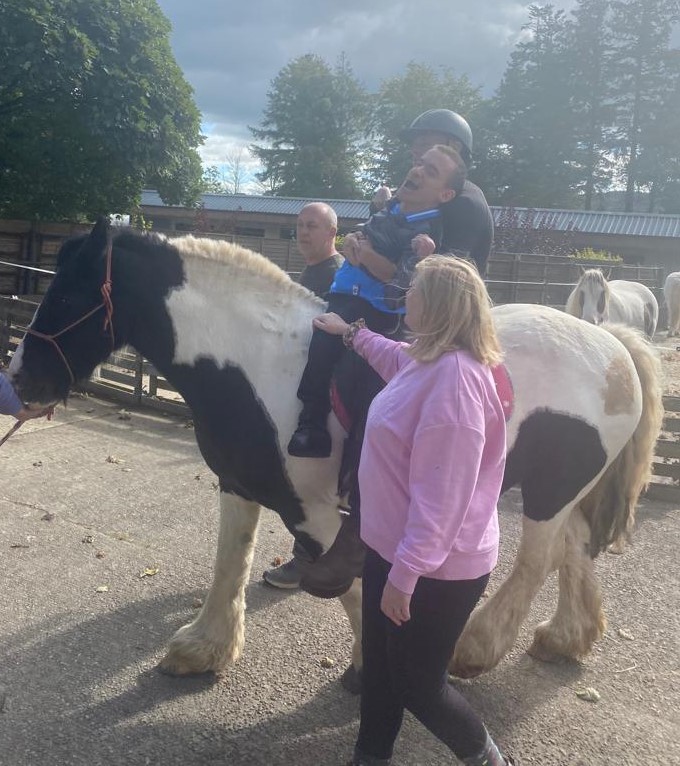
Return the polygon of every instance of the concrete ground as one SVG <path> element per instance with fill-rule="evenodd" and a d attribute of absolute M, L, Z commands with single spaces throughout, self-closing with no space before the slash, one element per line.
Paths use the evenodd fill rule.
<path fill-rule="evenodd" d="M 341 689 L 338 679 L 348 662 L 351 635 L 340 603 L 319 601 L 301 593 L 284 593 L 261 585 L 260 574 L 278 556 L 286 559 L 292 541 L 273 513 L 264 511 L 248 596 L 246 649 L 241 661 L 221 678 L 169 678 L 154 670 L 173 631 L 192 617 L 210 582 L 217 527 L 217 493 L 185 421 L 139 411 L 120 417 L 120 406 L 89 397 L 75 397 L 53 422 L 28 423 L 0 449 L 0 765 L 5 766 L 210 766 L 225 765 L 310 766 L 344 764 L 349 756 L 358 725 L 358 701 Z M 597 563 L 609 619 L 607 635 L 584 662 L 547 666 L 525 655 L 532 625 L 550 615 L 555 603 L 554 579 L 545 586 L 513 652 L 489 675 L 459 685 L 497 738 L 523 766 L 680 765 L 680 582 L 677 547 L 680 511 L 674 506 L 643 502 L 634 544 L 623 556 L 602 555 Z M 397 766 L 425 766 L 456 762 L 416 721 L 408 716 L 394 757 Z M 502 556 L 493 584 L 508 572 L 516 546 L 521 514 L 516 492 L 501 504 Z M 599 702 L 583 701 L 576 693 L 592 686 L 600 695 Z M 0 417 L 0 436 L 13 420 Z"/>

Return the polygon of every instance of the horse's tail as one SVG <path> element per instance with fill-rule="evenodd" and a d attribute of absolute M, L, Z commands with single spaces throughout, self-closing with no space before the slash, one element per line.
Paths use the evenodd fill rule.
<path fill-rule="evenodd" d="M 635 365 L 640 382 L 642 397 L 642 411 L 640 419 L 631 437 L 592 490 L 580 503 L 581 510 L 589 521 L 591 529 L 590 554 L 594 557 L 613 543 L 620 544 L 630 536 L 635 521 L 635 509 L 640 495 L 649 485 L 656 442 L 661 428 L 664 411 L 662 397 L 660 361 L 650 344 L 636 330 L 620 325 L 604 325 L 628 350 Z"/>

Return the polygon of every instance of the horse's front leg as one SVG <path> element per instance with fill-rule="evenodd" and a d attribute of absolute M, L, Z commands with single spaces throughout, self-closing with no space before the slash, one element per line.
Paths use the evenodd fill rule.
<path fill-rule="evenodd" d="M 341 682 L 345 689 L 353 694 L 359 694 L 361 690 L 361 672 L 363 664 L 361 639 L 362 629 L 362 590 L 361 579 L 356 578 L 349 591 L 339 597 L 342 605 L 347 615 L 354 638 L 352 648 L 352 662 L 343 674 Z"/>
<path fill-rule="evenodd" d="M 533 521 L 524 516 L 522 538 L 512 572 L 495 593 L 473 612 L 458 642 L 449 668 L 452 674 L 465 678 L 477 676 L 494 668 L 515 642 L 520 628 L 528 613 L 532 600 L 544 583 L 548 573 L 560 565 L 564 555 L 564 523 L 574 504 L 563 509 L 549 521 Z"/>
<path fill-rule="evenodd" d="M 161 670 L 176 675 L 182 675 L 215 671 L 219 671 L 239 658 L 244 644 L 244 631 L 245 593 L 253 558 L 260 507 L 257 503 L 246 501 L 236 495 L 220 492 L 220 526 L 217 552 L 212 585 L 201 610 L 195 620 L 179 629 L 171 639 L 168 652 L 160 664 Z"/>

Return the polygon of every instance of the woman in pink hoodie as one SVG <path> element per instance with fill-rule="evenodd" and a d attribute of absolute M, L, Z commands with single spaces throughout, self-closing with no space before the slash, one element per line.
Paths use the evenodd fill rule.
<path fill-rule="evenodd" d="M 448 683 L 447 666 L 464 625 L 483 592 L 497 560 L 499 531 L 496 506 L 503 478 L 505 458 L 505 418 L 490 369 L 502 359 L 492 322 L 488 293 L 474 266 L 458 258 L 431 256 L 419 262 L 406 299 L 406 322 L 413 336 L 410 345 L 389 340 L 362 327 L 360 322 L 349 325 L 333 313 L 316 318 L 315 327 L 344 337 L 345 343 L 368 361 L 388 384 L 370 406 L 359 471 L 361 502 L 361 537 L 368 547 L 363 577 L 363 668 L 360 730 L 352 762 L 354 766 L 389 764 L 404 712 L 407 708 L 465 764 L 476 766 L 502 766 L 512 762 L 500 753 L 481 720 L 457 690 Z"/>

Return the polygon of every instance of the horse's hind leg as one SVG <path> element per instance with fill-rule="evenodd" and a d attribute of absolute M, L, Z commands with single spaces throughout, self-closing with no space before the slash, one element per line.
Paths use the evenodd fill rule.
<path fill-rule="evenodd" d="M 176 675 L 220 671 L 224 666 L 237 660 L 241 653 L 244 642 L 245 591 L 253 558 L 260 507 L 257 503 L 249 502 L 235 495 L 220 492 L 220 526 L 216 559 L 212 585 L 199 614 L 194 621 L 180 628 L 171 639 L 168 652 L 160 664 L 161 670 Z"/>
<path fill-rule="evenodd" d="M 570 504 L 549 521 L 534 521 L 524 516 L 522 539 L 512 572 L 493 595 L 473 612 L 456 646 L 450 669 L 453 674 L 462 677 L 474 677 L 493 668 L 515 643 L 520 627 L 528 613 L 532 600 L 543 584 L 549 572 L 561 565 L 564 554 L 564 523 L 574 504 Z"/>
<path fill-rule="evenodd" d="M 601 592 L 594 571 L 594 563 L 589 551 L 591 533 L 589 524 L 577 506 L 571 514 L 566 526 L 565 555 L 559 570 L 559 592 L 557 609 L 552 619 L 537 626 L 532 644 L 528 651 L 535 658 L 547 661 L 552 661 L 566 657 L 576 659 L 588 653 L 595 641 L 601 638 L 606 627 L 606 621 L 602 608 Z"/>

